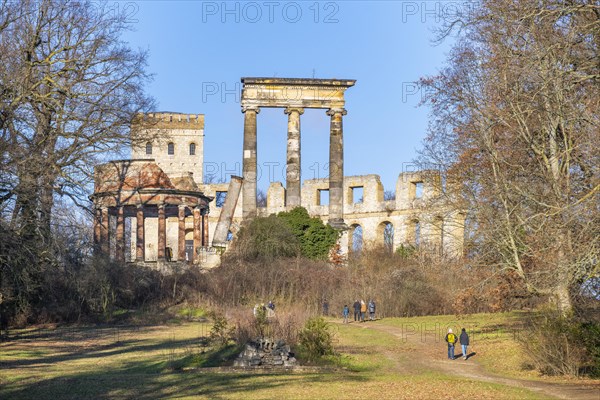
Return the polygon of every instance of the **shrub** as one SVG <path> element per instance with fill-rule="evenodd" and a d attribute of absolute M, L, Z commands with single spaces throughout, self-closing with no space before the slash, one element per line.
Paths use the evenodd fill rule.
<path fill-rule="evenodd" d="M 321 317 L 311 317 L 306 323 L 304 327 L 299 334 L 299 344 L 302 355 L 310 361 L 314 361 L 325 356 L 334 355 L 333 340 L 333 334 L 330 330 L 329 324 Z"/>
<path fill-rule="evenodd" d="M 284 311 L 277 311 L 274 317 L 268 318 L 256 318 L 250 311 L 229 311 L 228 313 L 235 327 L 233 333 L 234 338 L 237 343 L 242 344 L 260 337 L 268 337 L 285 341 L 285 343 L 292 346 L 296 344 L 298 340 L 298 333 L 306 320 L 306 312 L 299 308 L 294 308 Z"/>
<path fill-rule="evenodd" d="M 272 215 L 265 218 L 255 218 L 241 228 L 237 236 L 234 246 L 235 255 L 246 261 L 261 260 L 271 260 L 282 257 L 293 257 L 298 255 L 300 246 L 298 239 L 291 231 L 288 226 L 283 220 Z"/>
<path fill-rule="evenodd" d="M 282 219 L 289 227 L 292 233 L 297 237 L 300 244 L 300 251 L 301 255 L 308 258 L 324 260 L 328 259 L 331 249 L 336 243 L 340 233 L 330 226 L 323 223 L 322 220 L 316 217 L 310 217 L 307 210 L 302 207 L 297 207 L 288 212 L 282 212 L 278 214 L 278 218 Z"/>
<path fill-rule="evenodd" d="M 234 328 L 230 327 L 225 316 L 221 314 L 214 311 L 210 311 L 209 315 L 213 322 L 213 325 L 210 331 L 209 338 L 211 342 L 218 348 L 226 346 L 229 342 L 233 335 Z"/>
<path fill-rule="evenodd" d="M 597 375 L 600 371 L 600 324 L 593 322 L 581 322 L 572 317 L 566 317 L 550 311 L 545 311 L 527 321 L 525 334 L 521 336 L 520 340 L 534 367 L 543 374 L 552 375 L 567 375 L 578 376 L 582 374 L 588 374 Z"/>

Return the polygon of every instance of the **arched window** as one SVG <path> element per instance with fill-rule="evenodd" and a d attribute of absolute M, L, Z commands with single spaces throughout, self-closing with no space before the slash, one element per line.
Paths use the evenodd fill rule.
<path fill-rule="evenodd" d="M 173 142 L 169 142 L 168 145 L 168 155 L 174 155 L 174 144 Z"/>
<path fill-rule="evenodd" d="M 392 252 L 393 250 L 394 236 L 394 227 L 392 223 L 386 221 L 382 225 L 383 230 L 382 234 L 384 249 L 387 251 Z"/>
<path fill-rule="evenodd" d="M 194 143 L 190 143 L 189 146 L 189 155 L 195 155 L 196 153 L 196 144 Z"/>
<path fill-rule="evenodd" d="M 146 155 L 152 155 L 152 144 L 149 142 L 147 142 L 146 145 Z"/>
<path fill-rule="evenodd" d="M 363 247 L 363 229 L 359 224 L 355 224 L 351 226 L 351 231 L 352 233 L 350 237 L 350 251 L 354 253 L 360 253 Z"/>

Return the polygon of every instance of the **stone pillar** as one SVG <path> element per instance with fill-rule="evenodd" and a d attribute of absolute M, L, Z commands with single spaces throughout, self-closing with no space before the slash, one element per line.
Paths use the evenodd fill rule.
<path fill-rule="evenodd" d="M 125 249 L 124 226 L 124 207 L 120 205 L 117 209 L 117 218 L 115 238 L 115 260 L 122 262 L 125 260 Z"/>
<path fill-rule="evenodd" d="M 195 207 L 193 211 L 193 236 L 194 244 L 193 259 L 194 263 L 198 262 L 200 252 L 200 248 L 202 244 L 202 228 L 201 211 L 199 207 Z"/>
<path fill-rule="evenodd" d="M 203 209 L 201 213 L 202 221 L 202 246 L 204 247 L 208 247 L 209 243 L 209 215 L 208 209 Z"/>
<path fill-rule="evenodd" d="M 329 165 L 329 219 L 328 224 L 335 228 L 345 228 L 343 217 L 343 179 L 344 175 L 343 166 L 343 130 L 342 117 L 348 113 L 345 109 L 333 108 L 327 111 L 327 115 L 331 116 L 330 129 L 330 142 Z"/>
<path fill-rule="evenodd" d="M 179 205 L 178 212 L 178 250 L 177 261 L 185 261 L 185 213 L 186 205 Z"/>
<path fill-rule="evenodd" d="M 165 261 L 166 239 L 166 225 L 165 208 L 165 204 L 158 204 L 158 239 L 157 252 L 159 261 Z"/>
<path fill-rule="evenodd" d="M 145 244 L 144 221 L 144 211 L 142 205 L 138 205 L 136 212 L 136 260 L 141 262 L 145 261 Z"/>
<path fill-rule="evenodd" d="M 94 246 L 93 250 L 96 255 L 100 252 L 100 246 L 102 239 L 102 210 L 99 208 L 95 208 L 94 219 L 94 239 L 93 237 L 94 242 Z"/>
<path fill-rule="evenodd" d="M 101 250 L 104 255 L 109 256 L 110 254 L 110 247 L 109 226 L 110 228 L 109 221 L 109 211 L 107 207 L 103 207 L 101 210 L 102 217 L 101 238 Z"/>
<path fill-rule="evenodd" d="M 287 107 L 284 112 L 288 115 L 287 159 L 286 168 L 286 196 L 285 203 L 286 207 L 293 208 L 301 205 L 301 158 L 300 121 L 300 117 L 304 112 L 304 108 Z"/>
<path fill-rule="evenodd" d="M 240 191 L 243 184 L 243 178 L 236 176 L 231 176 L 230 184 L 229 185 L 226 199 L 221 211 L 217 225 L 214 233 L 212 245 L 215 247 L 222 247 L 226 246 L 228 232 L 232 222 Z"/>
<path fill-rule="evenodd" d="M 242 209 L 243 219 L 256 217 L 257 201 L 256 203 L 257 187 L 257 126 L 256 117 L 260 110 L 258 107 L 250 107 L 244 106 L 241 111 L 245 113 L 244 124 L 243 157 L 243 200 Z"/>

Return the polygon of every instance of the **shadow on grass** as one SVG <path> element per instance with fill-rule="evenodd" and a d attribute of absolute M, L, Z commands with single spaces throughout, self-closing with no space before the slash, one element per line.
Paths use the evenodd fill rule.
<path fill-rule="evenodd" d="M 89 359 L 91 363 L 96 363 L 96 359 L 106 358 L 117 355 L 124 355 L 132 353 L 162 351 L 168 352 L 175 350 L 194 348 L 199 345 L 199 338 L 189 338 L 178 340 L 173 338 L 152 342 L 143 337 L 148 335 L 148 331 L 152 331 L 153 327 L 125 326 L 78 327 L 76 326 L 52 329 L 32 329 L 20 332 L 9 341 L 0 345 L 0 351 L 5 357 L 0 358 L 0 369 L 18 369 L 48 365 L 63 362 Z M 6 360 L 11 356 L 11 352 L 18 354 L 25 352 L 28 356 Z"/>
<path fill-rule="evenodd" d="M 476 355 L 478 353 L 474 352 L 468 353 L 465 359 L 468 359 Z M 463 352 L 455 355 L 455 358 L 463 358 L 464 356 Z"/>
<path fill-rule="evenodd" d="M 138 372 L 144 370 L 151 371 L 154 367 L 149 363 L 131 363 L 119 369 L 108 371 L 101 370 L 39 380 L 35 382 L 19 381 L 9 383 L 0 388 L 0 398 L 21 399 L 106 399 L 135 398 L 140 400 L 173 397 L 192 397 L 199 396 L 214 399 L 233 396 L 242 398 L 256 390 L 267 391 L 287 386 L 286 391 L 293 387 L 301 388 L 317 383 L 328 384 L 342 380 L 348 382 L 363 382 L 368 379 L 358 374 L 342 373 L 308 373 L 304 374 L 277 372 L 214 372 L 164 373 Z"/>
<path fill-rule="evenodd" d="M 192 341 L 188 339 L 184 340 L 167 340 L 152 344 L 140 344 L 145 341 L 139 340 L 129 340 L 97 345 L 88 348 L 76 347 L 77 348 L 62 346 L 46 346 L 47 349 L 55 351 L 70 349 L 71 351 L 45 356 L 4 361 L 0 361 L 0 369 L 23 368 L 31 365 L 46 364 L 51 364 L 82 359 L 92 359 L 111 357 L 109 356 L 138 352 L 148 352 L 160 350 L 180 349 L 190 345 Z"/>

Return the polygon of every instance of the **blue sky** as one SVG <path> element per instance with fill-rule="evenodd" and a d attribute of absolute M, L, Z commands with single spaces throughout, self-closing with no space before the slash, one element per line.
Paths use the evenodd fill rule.
<path fill-rule="evenodd" d="M 168 111 L 205 114 L 205 170 L 213 171 L 220 177 L 241 173 L 243 122 L 239 101 L 241 77 L 302 77 L 355 79 L 357 84 L 346 92 L 346 108 L 349 114 L 344 117 L 345 175 L 379 174 L 386 190 L 394 190 L 399 172 L 413 169 L 411 163 L 427 130 L 427 109 L 416 107 L 421 97 L 412 84 L 422 76 L 434 74 L 442 67 L 450 42 L 434 47 L 432 29 L 440 19 L 452 14 L 453 2 L 371 1 L 259 1 L 255 2 L 189 1 L 127 1 L 114 4 L 125 9 L 135 30 L 124 37 L 132 46 L 150 50 L 149 69 L 156 76 L 148 90 L 159 102 L 158 111 Z M 263 109 L 258 117 L 258 162 L 262 170 L 258 186 L 265 190 L 271 181 L 285 181 L 285 168 L 287 117 L 281 109 Z M 301 119 L 302 179 L 327 177 L 329 119 L 323 110 L 307 110 Z"/>

